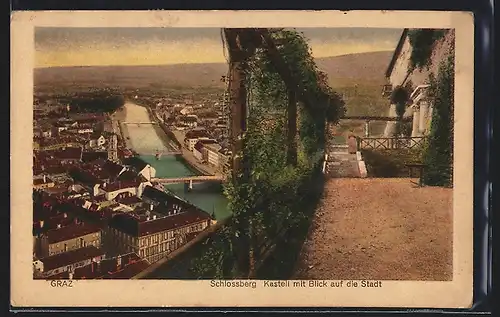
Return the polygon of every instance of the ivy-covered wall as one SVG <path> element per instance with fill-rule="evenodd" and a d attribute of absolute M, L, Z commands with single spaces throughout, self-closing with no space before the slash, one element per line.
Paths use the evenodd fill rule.
<path fill-rule="evenodd" d="M 428 143 L 423 160 L 427 167 L 424 174 L 424 182 L 426 185 L 445 186 L 452 186 L 453 182 L 453 156 L 454 134 L 454 55 L 452 54 L 445 60 L 441 62 L 437 77 L 431 76 L 429 80 L 430 85 L 429 90 L 429 97 L 433 106 L 432 118 Z"/>
<path fill-rule="evenodd" d="M 264 251 L 274 244 L 280 244 L 280 249 L 285 247 L 289 232 L 305 226 L 311 217 L 307 206 L 313 206 L 320 196 L 323 187 L 321 169 L 326 139 L 325 135 L 327 122 L 336 123 L 345 110 L 344 104 L 339 95 L 328 86 L 328 77 L 318 70 L 306 40 L 302 35 L 294 31 L 280 29 L 270 32 L 279 50 L 294 77 L 300 79 L 304 94 L 310 102 L 299 102 L 297 109 L 298 115 L 296 142 L 297 146 L 297 163 L 292 165 L 287 159 L 288 141 L 288 90 L 273 64 L 268 58 L 264 51 L 260 50 L 248 61 L 247 81 L 249 104 L 248 128 L 244 139 L 243 157 L 248 163 L 251 174 L 249 178 L 240 177 L 229 182 L 225 189 L 233 215 L 231 222 L 207 246 L 205 254 L 193 260 L 192 269 L 195 275 L 202 277 L 225 277 L 246 276 L 248 269 L 241 259 L 247 257 L 250 249 L 254 250 L 253 256 L 258 264 Z M 262 278 L 267 278 L 265 270 L 260 273 Z"/>
<path fill-rule="evenodd" d="M 436 42 L 444 37 L 446 30 L 434 29 L 413 29 L 408 31 L 408 37 L 410 44 L 412 48 L 410 58 L 410 64 L 409 71 L 412 71 L 416 68 L 421 69 L 427 67 L 432 63 L 431 58 L 434 47 Z"/>

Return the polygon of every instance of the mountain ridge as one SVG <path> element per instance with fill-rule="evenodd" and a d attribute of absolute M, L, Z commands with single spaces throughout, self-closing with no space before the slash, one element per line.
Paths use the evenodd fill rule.
<path fill-rule="evenodd" d="M 34 68 L 34 86 L 61 84 L 89 84 L 98 82 L 104 85 L 133 86 L 140 87 L 144 85 L 148 86 L 153 85 L 201 87 L 223 87 L 221 77 L 227 73 L 227 63 L 195 63 L 189 64 L 114 66 L 71 66 Z M 376 83 L 382 82 L 393 51 L 379 51 L 318 58 L 314 59 L 319 69 L 326 72 L 333 83 L 345 81 L 365 80 Z"/>

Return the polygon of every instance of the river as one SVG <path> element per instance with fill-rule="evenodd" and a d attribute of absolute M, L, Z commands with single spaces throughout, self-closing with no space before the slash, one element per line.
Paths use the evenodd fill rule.
<path fill-rule="evenodd" d="M 153 154 L 158 150 L 167 146 L 165 141 L 167 137 L 159 127 L 154 125 L 144 124 L 139 125 L 133 124 L 122 124 L 122 129 L 125 135 L 129 137 L 129 141 L 134 151 L 136 151 L 142 159 L 152 165 L 156 170 L 156 177 L 178 177 L 196 175 L 200 174 L 188 165 L 180 158 L 173 156 L 164 156 L 158 161 Z M 227 198 L 222 193 L 222 186 L 217 183 L 193 183 L 193 189 L 189 192 L 185 191 L 184 184 L 171 184 L 164 186 L 175 193 L 175 194 L 210 214 L 213 214 L 217 220 L 224 219 L 230 215 Z M 150 120 L 147 108 L 128 102 L 124 105 L 125 111 L 125 117 L 123 121 L 128 122 L 149 122 Z"/>

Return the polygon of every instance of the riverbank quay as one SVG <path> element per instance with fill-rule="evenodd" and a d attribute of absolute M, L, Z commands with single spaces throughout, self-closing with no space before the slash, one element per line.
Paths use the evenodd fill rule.
<path fill-rule="evenodd" d="M 119 147 L 129 149 L 127 150 L 132 150 L 132 145 L 127 131 L 123 129 L 121 124 L 125 119 L 127 114 L 126 107 L 122 106 L 116 110 L 108 117 L 111 122 L 112 131 L 118 138 L 118 143 Z"/>
<path fill-rule="evenodd" d="M 220 174 L 216 169 L 201 163 L 196 158 L 192 152 L 188 150 L 185 146 L 181 147 L 182 156 L 186 161 L 190 165 L 205 175 L 218 175 Z M 172 130 L 172 133 L 176 139 L 178 143 L 182 144 L 185 137 L 185 132 L 177 130 Z"/>

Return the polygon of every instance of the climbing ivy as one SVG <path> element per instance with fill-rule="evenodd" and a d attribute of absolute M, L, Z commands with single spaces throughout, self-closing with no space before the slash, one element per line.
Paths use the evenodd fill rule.
<path fill-rule="evenodd" d="M 446 30 L 434 29 L 414 29 L 408 31 L 408 36 L 410 44 L 412 48 L 410 59 L 410 71 L 416 68 L 421 69 L 429 66 L 433 49 L 435 42 L 442 38 L 446 34 Z"/>
<path fill-rule="evenodd" d="M 402 121 L 406 108 L 409 97 L 409 93 L 406 87 L 397 86 L 393 91 L 391 95 L 391 104 L 394 104 L 396 107 L 396 113 L 399 120 L 396 126 L 396 136 L 399 136 L 403 132 L 404 128 Z"/>
<path fill-rule="evenodd" d="M 440 64 L 439 70 L 437 78 L 431 74 L 429 81 L 429 94 L 433 108 L 430 132 L 428 143 L 424 153 L 424 162 L 427 166 L 423 179 L 425 184 L 439 186 L 451 186 L 453 183 L 453 146 L 454 142 L 453 138 L 454 124 L 453 116 L 454 112 L 454 54 L 450 54 L 447 60 Z"/>
<path fill-rule="evenodd" d="M 270 32 L 280 54 L 284 59 L 294 77 L 300 79 L 303 89 L 302 94 L 308 98 L 310 102 L 298 104 L 297 165 L 287 163 L 287 124 L 288 89 L 264 50 L 259 49 L 248 62 L 247 82 L 249 103 L 248 127 L 244 139 L 243 156 L 249 166 L 250 179 L 243 179 L 240 175 L 226 184 L 225 191 L 233 215 L 230 223 L 207 248 L 207 252 L 193 264 L 193 271 L 199 276 L 214 274 L 218 276 L 237 276 L 243 274 L 246 268 L 237 261 L 253 245 L 255 252 L 255 257 L 259 260 L 261 247 L 284 236 L 285 231 L 305 223 L 309 217 L 304 212 L 304 206 L 313 203 L 312 197 L 317 197 L 317 186 L 310 186 L 316 181 L 321 167 L 326 139 L 325 135 L 327 121 L 336 123 L 345 111 L 345 105 L 340 96 L 329 87 L 327 75 L 318 70 L 307 42 L 301 34 L 291 30 L 275 29 Z M 242 240 L 253 237 L 246 245 Z M 243 224 L 249 224 L 246 228 Z"/>

